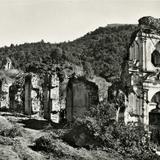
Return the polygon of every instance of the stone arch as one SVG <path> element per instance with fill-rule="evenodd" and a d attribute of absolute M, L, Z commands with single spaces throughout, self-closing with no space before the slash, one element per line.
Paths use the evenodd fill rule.
<path fill-rule="evenodd" d="M 156 106 L 156 108 L 151 110 L 149 113 L 149 129 L 151 132 L 151 141 L 152 141 L 157 144 L 160 145 L 160 107 Z"/>
<path fill-rule="evenodd" d="M 157 85 L 159 86 L 149 88 L 148 91 L 148 102 L 153 102 L 152 99 L 155 94 L 159 92 L 160 92 L 160 85 Z"/>
<path fill-rule="evenodd" d="M 160 91 L 157 91 L 157 92 L 153 94 L 152 98 L 150 99 L 148 109 L 148 113 L 150 113 L 151 112 L 159 106 L 160 108 Z"/>
<path fill-rule="evenodd" d="M 152 98 L 151 101 L 152 102 L 159 104 L 160 104 L 160 91 L 159 91 L 155 93 Z"/>
<path fill-rule="evenodd" d="M 158 108 L 160 108 L 160 91 L 157 91 L 157 92 L 153 94 L 152 98 L 150 100 L 148 108 L 148 112 L 149 114 L 154 111 Z"/>
<path fill-rule="evenodd" d="M 148 114 L 154 109 L 156 109 L 157 103 L 158 103 L 160 103 L 160 90 L 154 89 L 153 90 L 149 90 L 148 95 L 148 102 L 149 102 L 147 106 Z M 159 102 L 158 101 L 158 95 L 159 97 Z"/>

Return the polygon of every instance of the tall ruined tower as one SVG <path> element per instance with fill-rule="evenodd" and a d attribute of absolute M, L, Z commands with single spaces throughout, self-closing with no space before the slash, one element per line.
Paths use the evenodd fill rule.
<path fill-rule="evenodd" d="M 154 121 L 149 114 L 154 113 L 159 110 L 160 106 L 160 19 L 156 19 L 152 17 L 144 17 L 139 20 L 139 29 L 132 35 L 131 44 L 129 50 L 129 70 L 131 81 L 132 90 L 129 95 L 128 100 L 128 107 L 126 108 L 125 117 L 125 121 L 126 123 L 131 122 L 135 122 L 135 123 L 139 121 L 143 123 L 143 124 L 147 126 L 153 122 Z M 155 120 L 158 122 L 158 119 Z"/>

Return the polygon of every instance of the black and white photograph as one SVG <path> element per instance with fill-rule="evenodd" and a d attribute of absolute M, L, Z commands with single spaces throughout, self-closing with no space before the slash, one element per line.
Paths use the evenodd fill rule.
<path fill-rule="evenodd" d="M 160 0 L 0 0 L 0 160 L 160 160 Z"/>

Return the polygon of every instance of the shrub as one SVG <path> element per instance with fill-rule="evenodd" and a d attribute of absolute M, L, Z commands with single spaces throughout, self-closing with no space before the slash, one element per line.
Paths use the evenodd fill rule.
<path fill-rule="evenodd" d="M 0 145 L 13 145 L 14 143 L 13 139 L 12 139 L 8 137 L 4 137 L 0 135 Z"/>
<path fill-rule="evenodd" d="M 46 134 L 46 135 L 39 138 L 35 140 L 35 144 L 34 149 L 39 151 L 44 151 L 48 153 L 49 155 L 53 155 L 51 156 L 55 158 L 53 159 L 61 159 L 78 160 L 84 160 L 84 159 L 86 160 L 85 156 L 86 152 L 83 152 L 83 155 L 80 151 L 79 153 L 79 150 L 72 147 L 66 144 L 60 140 L 56 138 L 53 134 Z"/>
<path fill-rule="evenodd" d="M 6 128 L 2 130 L 0 130 L 0 135 L 6 137 L 14 138 L 18 136 L 21 136 L 19 137 L 23 136 L 24 131 L 23 130 L 21 127 L 14 125 L 16 126 L 14 126 L 10 128 Z"/>
<path fill-rule="evenodd" d="M 78 140 L 79 141 L 84 141 L 83 145 L 81 145 L 81 146 L 89 148 L 100 148 L 107 151 L 107 150 L 111 149 L 116 151 L 125 157 L 125 159 L 128 158 L 141 160 L 145 160 L 154 159 L 150 157 L 154 157 L 156 160 L 160 159 L 156 154 L 151 151 L 150 144 L 147 133 L 144 128 L 142 124 L 137 125 L 126 125 L 122 122 L 123 123 L 117 123 L 114 118 L 115 112 L 114 105 L 108 104 L 103 102 L 103 103 L 96 107 L 98 108 L 94 107 L 84 116 L 86 117 L 76 119 L 71 130 L 67 135 L 66 137 L 68 137 L 69 141 L 68 140 L 64 138 L 67 142 L 71 142 L 72 139 L 72 144 L 76 145 Z"/>

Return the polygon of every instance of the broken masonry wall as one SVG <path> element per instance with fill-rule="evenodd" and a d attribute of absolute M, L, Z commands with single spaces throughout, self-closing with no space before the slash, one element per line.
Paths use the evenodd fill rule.
<path fill-rule="evenodd" d="M 43 114 L 44 118 L 50 120 L 49 105 L 49 96 L 48 83 L 48 79 L 46 75 L 45 77 L 43 87 Z"/>
<path fill-rule="evenodd" d="M 60 112 L 61 108 L 60 106 L 59 89 L 59 79 L 56 73 L 51 75 L 46 74 L 45 78 L 44 76 L 43 91 L 43 106 L 44 118 L 48 120 L 51 120 L 52 122 L 59 123 L 60 119 Z"/>
<path fill-rule="evenodd" d="M 84 76 L 84 74 L 83 67 L 68 63 L 67 61 L 63 70 L 63 79 L 59 79 L 59 102 L 61 111 L 63 115 L 62 114 L 62 118 L 65 118 L 66 120 L 66 115 L 65 113 L 66 109 L 67 93 L 67 89 L 68 83 L 70 78 L 74 76 L 75 77 L 80 77 Z"/>
<path fill-rule="evenodd" d="M 31 104 L 31 75 L 27 75 L 25 78 L 25 94 L 24 101 L 25 99 L 24 106 L 25 104 L 24 109 L 24 113 L 28 115 L 31 115 L 32 110 L 31 107 L 32 107 Z"/>
<path fill-rule="evenodd" d="M 31 91 L 31 98 L 32 112 L 35 113 L 40 112 L 41 110 L 41 106 L 42 92 L 41 81 L 39 76 L 35 74 L 32 74 L 31 83 L 31 88 L 32 86 Z"/>
<path fill-rule="evenodd" d="M 56 74 L 54 76 L 53 74 L 51 80 L 51 84 L 50 93 L 51 91 L 50 97 L 52 101 L 52 107 L 51 111 L 60 111 L 59 96 L 59 80 Z"/>
<path fill-rule="evenodd" d="M 9 109 L 10 102 L 9 104 L 10 101 L 9 98 L 10 100 L 9 95 L 9 89 L 13 82 L 13 80 L 9 78 L 5 78 L 7 79 L 2 80 L 1 93 L 1 99 L 0 106 L 1 108 L 5 108 Z"/>
<path fill-rule="evenodd" d="M 86 79 L 89 81 L 94 83 L 98 86 L 98 90 L 99 100 L 100 102 L 104 100 L 107 100 L 108 98 L 108 90 L 111 85 L 111 83 L 106 81 L 104 78 L 96 76 L 92 76 L 94 77 L 91 79 Z"/>
<path fill-rule="evenodd" d="M 59 79 L 57 75 L 58 74 L 53 74 L 51 77 L 51 85 L 50 92 L 51 108 L 51 121 L 56 122 L 54 123 L 59 123 L 60 119 L 60 112 L 61 108 L 60 103 L 60 98 L 59 93 L 60 95 L 59 91 L 60 91 L 59 87 L 60 87 Z"/>
<path fill-rule="evenodd" d="M 68 82 L 67 92 L 67 96 L 66 100 L 67 100 L 66 106 L 67 118 L 68 121 L 72 121 L 73 119 L 78 117 L 79 116 L 83 116 L 86 111 L 91 107 L 98 104 L 98 98 L 99 100 L 98 93 L 98 88 L 96 84 L 92 82 L 90 82 L 85 79 L 81 78 L 77 78 L 70 79 L 69 84 Z"/>
<path fill-rule="evenodd" d="M 67 91 L 67 87 L 69 80 L 68 78 L 67 78 L 62 81 L 64 82 L 60 82 L 59 88 L 59 92 L 60 96 L 59 94 L 60 98 L 59 96 L 60 100 L 60 107 L 61 109 L 65 109 L 66 107 L 66 103 Z"/>
<path fill-rule="evenodd" d="M 25 108 L 24 110 L 25 114 L 32 115 L 30 114 L 34 114 L 40 112 L 41 112 L 41 101 L 42 89 L 39 76 L 35 74 L 32 73 L 28 75 L 25 78 L 25 86 L 24 88 L 25 92 L 25 96 L 24 100 Z"/>

